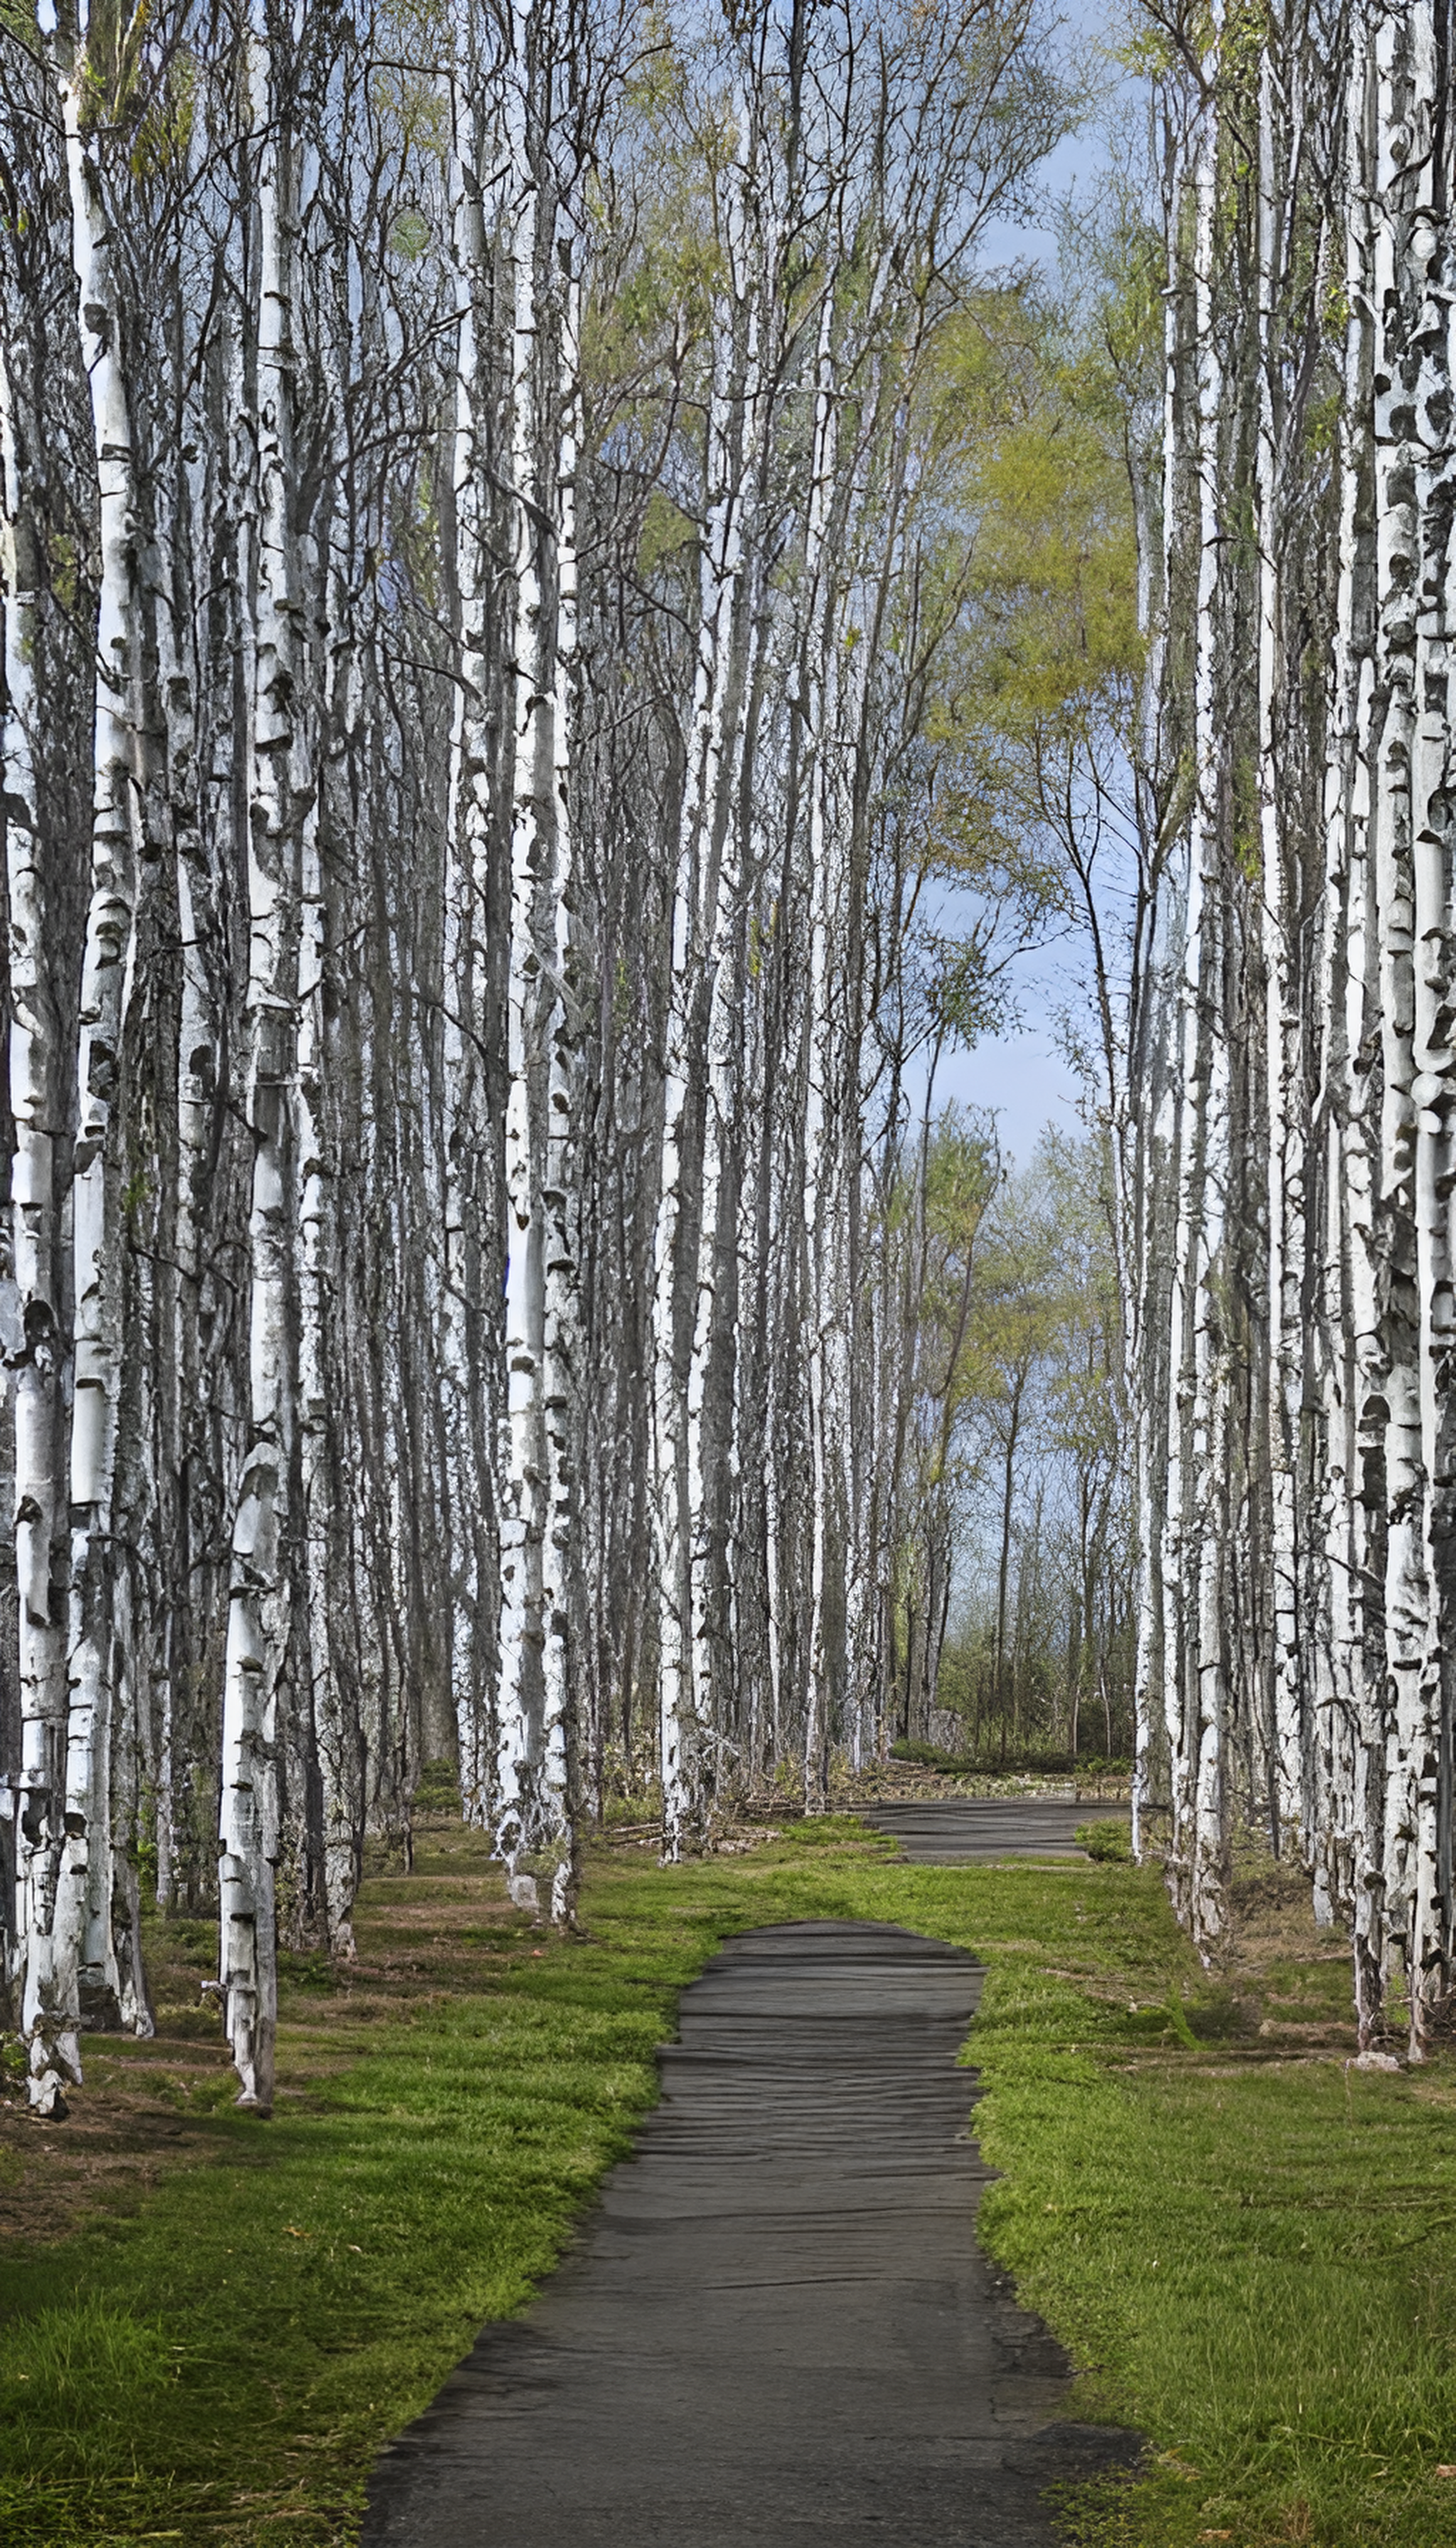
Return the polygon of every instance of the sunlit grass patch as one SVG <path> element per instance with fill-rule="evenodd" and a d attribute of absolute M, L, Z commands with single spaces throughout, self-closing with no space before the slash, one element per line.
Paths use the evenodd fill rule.
<path fill-rule="evenodd" d="M 1163 2448 L 1132 2495 L 1094 2489 L 1072 2525 L 1075 2537 L 1174 2544 L 1221 2534 L 1242 2548 L 1299 2538 L 1339 2548 L 1362 2542 L 1432 2548 L 1456 2538 L 1456 2491 L 1434 2469 L 1456 2458 L 1456 2136 L 1409 2080 L 1348 2072 L 1339 2058 L 1231 2067 L 1162 2053 L 1133 2066 L 1025 2041 L 1006 2028 L 985 2068 L 991 2090 L 977 2114 L 985 2155 L 1008 2171 L 985 2199 L 982 2233 L 1028 2303 L 1046 2315 L 1083 2365 L 1084 2412 L 1126 2415 Z"/>

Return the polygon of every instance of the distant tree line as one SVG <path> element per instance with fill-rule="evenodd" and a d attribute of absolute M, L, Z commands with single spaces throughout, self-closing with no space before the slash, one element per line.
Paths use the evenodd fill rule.
<path fill-rule="evenodd" d="M 1046 1134 L 1026 1168 L 1005 1165 L 983 1123 L 948 1109 L 932 1135 L 926 1205 L 932 1272 L 922 1294 L 921 1387 L 913 1435 L 915 1488 L 902 1540 L 894 1658 L 902 1737 L 987 1761 L 1088 1755 L 1132 1757 L 1135 1565 L 1125 1447 L 1122 1319 L 1108 1220 L 1108 1162 L 1104 1140 Z"/>

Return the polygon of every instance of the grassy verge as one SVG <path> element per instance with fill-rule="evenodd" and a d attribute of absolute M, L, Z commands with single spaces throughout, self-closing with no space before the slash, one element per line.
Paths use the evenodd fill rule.
<path fill-rule="evenodd" d="M 1136 2421 L 1154 2443 L 1142 2483 L 1087 2496 L 1069 2511 L 1073 2536 L 1111 2548 L 1176 2548 L 1200 2540 L 1252 2548 L 1307 2541 L 1328 2548 L 1450 2548 L 1456 2532 L 1456 2067 L 1448 2056 L 1423 2074 L 1354 2073 L 1326 2039 L 1343 2031 L 1344 1961 L 1273 1956 L 1221 1989 L 1203 1982 L 1155 2012 L 1113 2003 L 1104 1972 L 1093 1992 L 1025 1953 L 996 1964 L 977 2029 L 977 2051 L 993 2093 L 979 2111 L 984 2152 L 1005 2170 L 982 2215 L 985 2241 L 1082 2363 L 1082 2412 Z M 1136 2047 L 1138 2025 L 1167 2014 L 1163 2043 Z"/>
<path fill-rule="evenodd" d="M 1397 2076 L 1348 2073 L 1343 1958 L 1305 1931 L 1278 1886 L 1250 1887 L 1242 1958 L 1215 1983 L 1199 1973 L 1150 1873 L 1119 1865 L 920 1869 L 887 1864 L 885 1846 L 844 1822 L 800 1828 L 744 1856 L 664 1871 L 640 1849 L 597 1854 L 585 1895 L 586 1938 L 544 1947 L 521 1927 L 472 1837 L 440 1825 L 410 1874 L 375 1878 L 361 1903 L 359 1964 L 343 1976 L 300 1960 L 285 1997 L 279 2116 L 267 2127 L 231 2115 L 227 2067 L 208 2020 L 191 2008 L 209 1935 L 174 1925 L 157 1943 L 163 2029 L 155 2046 L 98 2045 L 74 2123 L 46 2134 L 11 2116 L 0 2138 L 0 2188 L 23 2226 L 7 2256 L 0 2360 L 0 2524 L 16 2548 L 83 2548 L 160 2538 L 229 2547 L 330 2548 L 351 2538 L 372 2452 L 422 2405 L 485 2319 L 521 2306 L 654 2093 L 653 2046 L 671 2031 L 675 1994 L 727 1934 L 771 1920 L 821 1915 L 892 1919 L 978 1949 L 992 1968 L 972 2048 L 988 2091 L 978 2117 L 987 2152 L 1005 2172 L 984 2211 L 987 2243 L 1084 2363 L 1079 2412 L 1138 2421 L 1156 2447 L 1146 2480 L 1068 2508 L 1082 2538 L 1159 2548 L 1226 2536 L 1237 2548 L 1304 2539 L 1338 2548 L 1434 2548 L 1456 2536 L 1456 2068 Z"/>

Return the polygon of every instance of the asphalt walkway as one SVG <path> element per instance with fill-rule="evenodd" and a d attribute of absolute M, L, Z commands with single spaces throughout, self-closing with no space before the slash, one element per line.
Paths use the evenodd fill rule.
<path fill-rule="evenodd" d="M 808 1923 L 757 1931 L 733 1943 L 682 1996 L 680 2043 L 663 2049 L 663 2095 L 629 2158 L 614 2167 L 577 2247 L 519 2321 L 490 2326 L 424 2415 L 384 2458 L 371 2489 L 365 2548 L 847 2548 L 862 2541 L 927 2548 L 1052 2548 L 1041 2490 L 1127 2458 L 1131 2436 L 1054 2420 L 1067 2394 L 1065 2358 L 1038 2320 L 1018 2309 L 976 2247 L 973 2215 L 987 2172 L 966 2130 L 974 2077 L 956 2063 L 983 1975 L 964 1952 L 877 1923 Z"/>
<path fill-rule="evenodd" d="M 1030 1796 L 981 1798 L 941 1797 L 857 1808 L 865 1822 L 900 1839 L 902 1858 L 920 1864 L 950 1864 L 1022 1855 L 1072 1860 L 1083 1856 L 1072 1838 L 1077 1827 L 1095 1819 L 1130 1819 L 1128 1805 Z"/>

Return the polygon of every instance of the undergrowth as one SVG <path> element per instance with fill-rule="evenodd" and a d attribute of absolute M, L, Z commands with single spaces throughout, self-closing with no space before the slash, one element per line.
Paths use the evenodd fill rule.
<path fill-rule="evenodd" d="M 1155 1874 L 1124 1865 L 907 1867 L 842 1817 L 733 1859 L 662 1870 L 644 1849 L 592 1855 L 580 1941 L 545 1944 L 508 1908 L 474 1837 L 441 1823 L 405 1872 L 373 1878 L 360 1903 L 358 1966 L 338 1974 L 301 1957 L 285 1989 L 279 2113 L 267 2126 L 231 2113 L 222 2053 L 187 2005 L 209 1947 L 202 1924 L 175 1923 L 154 1941 L 164 2031 L 155 2046 L 98 2045 L 81 2104 L 145 2091 L 182 2138 L 158 2182 L 59 2239 L 36 2239 L 9 2258 L 0 2352 L 0 2521 L 13 2548 L 99 2548 L 156 2538 L 233 2548 L 342 2548 L 355 2534 L 365 2473 L 379 2445 L 421 2408 L 485 2320 L 522 2306 L 655 2093 L 654 2046 L 671 2032 L 676 1992 L 735 1930 L 801 1916 L 888 1919 L 977 1949 L 991 1969 L 971 2047 L 986 2088 L 976 2127 L 1001 2176 L 982 2209 L 985 2240 L 1083 2364 L 1072 2412 L 1134 2422 L 1150 2438 L 1145 2476 L 1076 2494 L 1060 2516 L 1082 2548 L 1170 2548 L 1226 2538 L 1232 2548 L 1446 2548 L 1456 2533 L 1456 2071 L 1362 2075 L 1345 2067 L 1348 1983 L 1342 1958 L 1293 1920 L 1279 1886 L 1249 1894 L 1265 1925 L 1242 1966 L 1206 1976 L 1172 1923 Z M 57 2135 L 23 2143 L 26 2170 L 55 2163 Z"/>
<path fill-rule="evenodd" d="M 1130 1776 L 1134 1766 L 1130 1758 L 1072 1753 L 1045 1747 L 988 1748 L 956 1752 L 917 1739 L 900 1739 L 890 1747 L 890 1758 L 956 1775 L 962 1774 L 1092 1779 Z"/>

